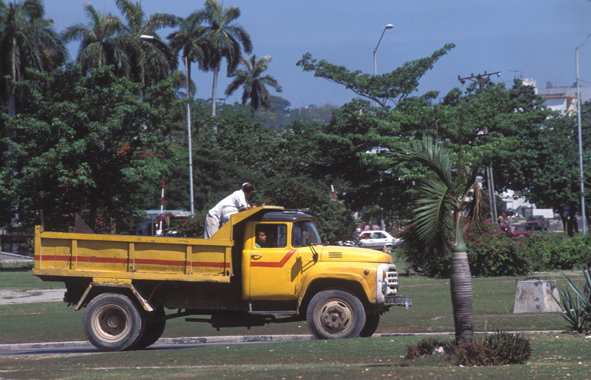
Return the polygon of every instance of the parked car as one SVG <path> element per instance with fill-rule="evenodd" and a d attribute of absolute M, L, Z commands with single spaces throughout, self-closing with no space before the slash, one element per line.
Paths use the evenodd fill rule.
<path fill-rule="evenodd" d="M 525 226 L 527 230 L 536 230 L 547 231 L 549 230 L 550 220 L 547 220 L 544 216 L 540 215 L 535 215 L 527 218 Z"/>
<path fill-rule="evenodd" d="M 525 225 L 517 224 L 510 224 L 508 225 L 503 225 L 503 230 L 506 236 L 512 238 L 520 238 L 529 237 L 533 232 L 526 229 Z"/>
<path fill-rule="evenodd" d="M 371 231 L 361 231 L 354 233 L 352 241 L 339 242 L 338 245 L 346 245 L 363 247 L 368 248 L 381 250 L 385 247 L 388 251 L 395 247 L 402 242 L 402 239 L 396 238 L 389 234 L 388 232 L 379 230 L 373 230 Z"/>
<path fill-rule="evenodd" d="M 517 214 L 517 211 L 513 209 L 509 208 L 503 211 L 503 214 L 504 212 L 506 216 L 513 216 Z"/>

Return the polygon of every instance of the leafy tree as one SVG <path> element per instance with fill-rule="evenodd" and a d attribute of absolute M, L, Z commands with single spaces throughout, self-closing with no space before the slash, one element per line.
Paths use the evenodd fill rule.
<path fill-rule="evenodd" d="M 129 58 L 131 69 L 132 81 L 141 83 L 144 87 L 168 78 L 178 65 L 177 56 L 169 46 L 160 39 L 156 32 L 159 28 L 175 26 L 178 17 L 168 14 L 158 12 L 149 16 L 145 15 L 140 2 L 133 2 L 129 0 L 116 0 L 117 6 L 120 10 L 126 22 L 123 26 L 124 35 L 118 37 Z M 150 36 L 155 38 L 149 39 L 144 39 L 140 36 Z"/>
<path fill-rule="evenodd" d="M 206 0 L 205 5 L 205 9 L 200 12 L 205 18 L 207 26 L 208 51 L 209 57 L 207 64 L 207 69 L 213 70 L 214 76 L 212 90 L 211 116 L 216 117 L 216 104 L 218 76 L 222 59 L 226 58 L 227 64 L 227 71 L 232 72 L 239 64 L 243 48 L 246 53 L 250 54 L 252 50 L 252 44 L 249 34 L 239 25 L 235 23 L 240 15 L 240 11 L 238 7 L 232 7 L 225 8 L 216 0 Z"/>
<path fill-rule="evenodd" d="M 42 0 L 25 0 L 19 3 L 11 2 L 6 5 L 0 2 L 0 55 L 2 59 L 0 63 L 0 100 L 4 103 L 8 99 L 10 116 L 16 114 L 16 95 L 15 88 L 6 81 L 5 76 L 9 76 L 13 81 L 22 81 L 27 79 L 26 67 L 48 72 L 56 68 L 64 62 L 66 55 L 66 50 L 62 42 L 52 27 L 53 20 L 44 18 L 45 12 Z"/>
<path fill-rule="evenodd" d="M 110 65 L 114 65 L 115 73 L 120 76 L 129 75 L 132 63 L 120 40 L 115 38 L 118 34 L 122 32 L 124 27 L 120 18 L 109 13 L 103 14 L 94 8 L 90 3 L 85 3 L 85 9 L 86 15 L 89 20 L 88 24 L 79 23 L 68 27 L 62 34 L 63 40 L 67 43 L 76 40 L 80 40 L 80 46 L 76 61 L 81 64 L 83 69 L 87 72 L 92 68 L 100 68 Z"/>
<path fill-rule="evenodd" d="M 324 124 L 330 123 L 332 119 L 333 113 L 338 107 L 330 104 L 318 105 L 312 104 L 308 106 L 290 110 L 289 116 L 289 120 L 293 121 L 294 120 L 299 119 L 309 123 L 316 122 Z"/>
<path fill-rule="evenodd" d="M 290 114 L 290 109 L 291 103 L 282 97 L 270 95 L 270 107 L 267 109 L 258 109 L 255 113 L 255 117 L 264 125 L 268 128 L 274 130 L 282 130 L 289 122 L 288 118 Z"/>
<path fill-rule="evenodd" d="M 417 90 L 419 81 L 428 70 L 432 69 L 434 64 L 449 51 L 454 48 L 455 44 L 446 44 L 443 48 L 434 52 L 431 56 L 408 62 L 389 73 L 375 76 L 357 71 L 350 72 L 346 67 L 332 64 L 324 60 L 318 61 L 309 53 L 304 54 L 301 60 L 297 62 L 297 66 L 301 66 L 305 72 L 314 72 L 314 76 L 326 79 L 334 83 L 343 85 L 358 95 L 374 101 L 384 107 L 389 99 L 395 104 L 408 98 L 410 94 Z"/>
<path fill-rule="evenodd" d="M 262 75 L 268 68 L 267 64 L 271 59 L 270 55 L 263 57 L 257 60 L 256 55 L 252 55 L 249 60 L 242 57 L 240 61 L 244 69 L 235 70 L 228 75 L 235 78 L 230 84 L 225 92 L 226 97 L 232 95 L 239 87 L 243 86 L 242 103 L 245 106 L 249 100 L 253 115 L 259 107 L 259 103 L 265 109 L 269 109 L 271 105 L 271 98 L 266 86 L 270 86 L 278 92 L 283 91 L 275 78 L 269 75 Z"/>
<path fill-rule="evenodd" d="M 170 103 L 174 91 L 169 80 L 146 89 L 141 102 L 135 94 L 141 85 L 131 83 L 128 78 L 117 78 L 111 67 L 91 70 L 89 78 L 81 67 L 68 65 L 65 69 L 51 76 L 29 70 L 32 80 L 18 85 L 28 94 L 32 105 L 31 113 L 18 115 L 11 120 L 17 133 L 11 138 L 2 140 L 13 148 L 7 155 L 7 161 L 0 174 L 0 192 L 2 199 L 10 200 L 17 209 L 20 222 L 27 228 L 39 222 L 37 211 L 43 211 L 47 230 L 64 230 L 71 221 L 68 216 L 76 212 L 84 215 L 91 229 L 99 225 L 99 220 L 110 221 L 133 214 L 141 203 L 143 197 L 139 185 L 148 178 L 161 180 L 169 142 L 160 138 L 169 109 L 175 105 Z"/>
<path fill-rule="evenodd" d="M 576 118 L 571 115 L 562 115 L 554 114 L 552 118 L 547 120 L 534 134 L 523 131 L 520 137 L 520 149 L 530 153 L 526 156 L 522 155 L 515 155 L 514 159 L 496 167 L 495 174 L 501 178 L 500 182 L 504 187 L 519 191 L 531 202 L 537 206 L 558 209 L 568 204 L 578 205 L 580 201 L 580 176 L 577 123 Z M 583 148 L 584 168 L 588 168 L 583 177 L 588 181 L 591 156 L 589 149 L 589 140 L 591 136 L 589 129 L 584 128 Z M 591 104 L 587 103 L 582 108 L 583 119 L 589 123 L 588 118 Z M 586 198 L 589 198 L 589 186 L 586 184 Z"/>
<path fill-rule="evenodd" d="M 464 201 L 474 187 L 478 171 L 477 167 L 464 168 L 461 162 L 456 164 L 452 153 L 430 138 L 426 138 L 420 141 L 414 141 L 400 148 L 391 154 L 391 163 L 395 165 L 402 162 L 416 162 L 428 168 L 430 174 L 417 184 L 417 196 L 413 203 L 413 213 L 401 247 L 409 261 L 419 264 L 423 261 L 433 257 L 450 255 L 452 248 L 451 242 L 455 232 L 457 246 L 453 249 L 452 272 L 450 284 L 456 333 L 456 340 L 458 344 L 470 343 L 473 335 L 472 310 L 472 282 L 462 234 L 460 221 L 463 210 L 468 206 Z M 470 204 L 470 221 L 477 221 L 482 218 L 482 199 L 479 191 L 475 191 Z M 457 167 L 457 175 L 452 174 Z"/>

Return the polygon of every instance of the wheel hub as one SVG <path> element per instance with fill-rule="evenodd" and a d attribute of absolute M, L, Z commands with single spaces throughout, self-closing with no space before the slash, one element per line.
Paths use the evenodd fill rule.
<path fill-rule="evenodd" d="M 336 301 L 329 301 L 325 306 L 322 312 L 321 317 L 322 324 L 328 329 L 336 332 L 338 331 L 342 331 L 349 327 L 351 321 L 352 315 L 350 307 L 346 304 L 342 302 Z"/>
<path fill-rule="evenodd" d="M 107 320 L 107 326 L 112 329 L 116 329 L 119 326 L 120 322 L 119 318 L 116 316 L 110 316 Z"/>

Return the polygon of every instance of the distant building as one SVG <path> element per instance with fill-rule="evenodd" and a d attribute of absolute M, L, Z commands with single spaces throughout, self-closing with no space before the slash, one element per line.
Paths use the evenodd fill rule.
<path fill-rule="evenodd" d="M 571 86 L 559 86 L 557 82 L 546 82 L 546 88 L 542 89 L 536 88 L 536 80 L 529 78 L 521 78 L 523 83 L 534 87 L 536 94 L 545 99 L 545 105 L 551 109 L 556 111 L 569 112 L 577 112 L 577 90 L 576 83 Z M 580 87 L 579 89 L 582 103 L 591 100 L 591 87 Z"/>

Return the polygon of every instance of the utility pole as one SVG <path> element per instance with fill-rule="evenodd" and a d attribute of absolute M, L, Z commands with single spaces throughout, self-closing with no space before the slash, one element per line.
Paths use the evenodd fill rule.
<path fill-rule="evenodd" d="M 486 167 L 486 172 L 488 187 L 489 205 L 491 216 L 493 223 L 497 220 L 498 217 L 496 207 L 494 187 L 493 171 L 491 166 Z M 501 72 L 487 73 L 485 70 L 484 74 L 476 74 L 478 75 L 471 74 L 471 76 L 462 78 L 459 74 L 458 79 L 463 85 L 467 79 L 478 84 L 479 88 L 479 93 L 482 95 L 483 91 L 482 87 L 484 78 L 488 79 L 494 75 L 500 77 Z M 488 135 L 488 129 L 485 125 L 481 133 L 484 135 Z"/>

